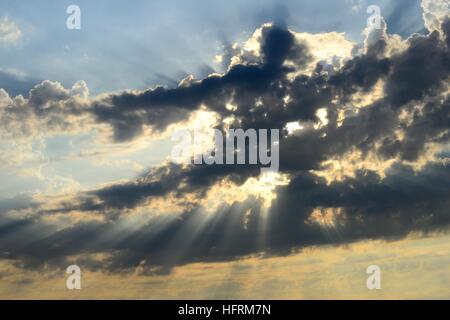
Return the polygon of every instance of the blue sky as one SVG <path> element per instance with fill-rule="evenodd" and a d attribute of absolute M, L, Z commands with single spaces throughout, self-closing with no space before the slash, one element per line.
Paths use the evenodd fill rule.
<path fill-rule="evenodd" d="M 16 23 L 22 32 L 22 38 L 16 44 L 0 47 L 0 68 L 20 72 L 22 79 L 30 85 L 44 79 L 56 80 L 69 87 L 78 80 L 85 80 L 93 94 L 130 88 L 139 89 L 159 84 L 173 85 L 190 72 L 200 78 L 214 70 L 221 71 L 221 66 L 214 63 L 214 56 L 222 52 L 224 45 L 243 40 L 263 23 L 271 21 L 282 23 L 298 31 L 313 33 L 336 31 L 346 33 L 350 40 L 362 41 L 361 31 L 365 26 L 367 17 L 365 10 L 370 3 L 379 5 L 388 23 L 390 33 L 398 33 L 405 37 L 424 28 L 419 0 L 386 1 L 346 0 L 318 1 L 314 0 L 298 1 L 253 0 L 247 1 L 211 1 L 199 0 L 194 2 L 178 1 L 133 1 L 133 5 L 124 0 L 108 1 L 8 1 L 0 3 L 0 12 Z M 69 30 L 65 28 L 66 9 L 72 3 L 81 7 L 82 30 Z M 8 91 L 26 93 L 27 85 L 17 86 Z M 14 86 L 13 80 L 9 86 Z"/>

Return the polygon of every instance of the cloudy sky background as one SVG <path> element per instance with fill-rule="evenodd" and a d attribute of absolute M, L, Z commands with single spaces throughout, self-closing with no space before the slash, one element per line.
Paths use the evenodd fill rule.
<path fill-rule="evenodd" d="M 449 298 L 449 200 L 450 172 L 448 168 L 450 115 L 449 100 L 450 40 L 449 1 L 302 1 L 195 1 L 133 1 L 80 1 L 82 30 L 68 30 L 65 26 L 69 1 L 3 1 L 0 5 L 0 228 L 0 297 L 18 298 Z M 214 127 L 225 131 L 232 127 L 282 129 L 279 173 L 259 176 L 259 168 L 248 166 L 180 166 L 170 162 L 172 130 L 186 128 L 210 132 Z M 64 269 L 73 262 L 83 269 L 83 288 L 79 293 L 66 290 Z M 382 291 L 367 291 L 365 268 L 373 263 L 382 267 Z M 366 9 L 370 4 L 379 5 L 385 21 L 382 30 L 368 29 Z"/>

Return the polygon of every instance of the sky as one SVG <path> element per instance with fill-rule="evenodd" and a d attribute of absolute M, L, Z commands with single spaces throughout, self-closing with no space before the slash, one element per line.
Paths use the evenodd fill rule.
<path fill-rule="evenodd" d="M 449 102 L 450 28 L 449 0 L 229 1 L 71 1 L 4 1 L 0 2 L 0 258 L 0 298 L 64 299 L 95 298 L 184 299 L 188 298 L 297 299 L 450 299 L 449 199 L 450 113 Z M 232 129 L 280 129 L 279 171 L 264 173 L 255 165 L 181 165 L 170 157 L 176 144 L 170 136 L 180 128 L 211 134 L 215 128 L 226 134 Z M 66 267 L 74 264 L 82 268 L 82 290 L 66 289 Z M 377 264 L 382 270 L 382 290 L 368 290 L 366 267 Z M 72 30 L 66 27 L 67 7 L 74 4 L 80 7 L 81 28 Z M 380 7 L 380 28 L 368 25 L 368 6 Z"/>

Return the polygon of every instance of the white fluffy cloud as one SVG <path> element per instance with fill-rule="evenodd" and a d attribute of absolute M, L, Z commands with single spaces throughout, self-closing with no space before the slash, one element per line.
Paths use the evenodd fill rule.
<path fill-rule="evenodd" d="M 430 32 L 436 30 L 441 30 L 441 24 L 446 17 L 450 16 L 450 0 L 422 0 L 421 4 L 424 12 L 423 15 L 425 26 Z"/>
<path fill-rule="evenodd" d="M 15 42 L 19 40 L 22 34 L 21 30 L 20 29 L 15 22 L 12 21 L 6 16 L 1 19 L 0 20 L 0 43 L 11 42 Z"/>

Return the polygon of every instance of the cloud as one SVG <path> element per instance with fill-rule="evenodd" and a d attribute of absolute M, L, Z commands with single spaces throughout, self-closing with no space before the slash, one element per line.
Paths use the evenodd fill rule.
<path fill-rule="evenodd" d="M 120 273 L 106 273 L 99 269 L 94 271 L 83 269 L 83 289 L 76 293 L 78 298 L 144 299 L 182 299 L 188 296 L 193 299 L 246 299 L 250 298 L 267 299 L 328 299 L 337 298 L 342 299 L 381 298 L 391 298 L 396 299 L 400 296 L 410 298 L 448 298 L 448 273 L 446 268 L 450 259 L 447 254 L 449 236 L 436 236 L 432 238 L 409 239 L 387 243 L 383 241 L 367 241 L 344 246 L 331 246 L 309 249 L 288 257 L 260 259 L 250 258 L 232 262 L 208 264 L 198 263 L 178 268 L 170 275 L 153 275 L 140 272 L 126 274 Z M 29 270 L 25 273 L 20 269 L 7 262 L 1 262 L 0 267 L 0 275 L 2 282 L 0 289 L 0 296 L 8 299 L 23 298 L 31 299 L 64 298 L 73 298 L 74 293 L 61 285 L 61 277 L 65 271 L 47 272 Z M 364 284 L 367 276 L 365 270 L 369 264 L 380 265 L 383 273 L 383 289 L 376 292 L 368 290 Z M 97 260 L 100 266 L 105 257 L 100 255 L 84 255 L 71 258 L 82 266 L 86 260 Z M 34 283 L 23 286 L 19 289 L 14 283 L 23 279 L 33 279 Z M 121 290 L 111 290 L 112 286 Z M 420 273 L 420 279 L 414 279 Z"/>
<path fill-rule="evenodd" d="M 413 100 L 421 100 L 424 94 L 431 95 L 435 89 L 439 90 L 441 86 L 446 86 L 442 81 L 448 79 L 448 71 L 450 67 L 450 59 L 448 47 L 440 41 L 438 32 L 433 32 L 427 37 L 413 37 L 410 41 L 410 46 L 403 54 L 393 58 L 393 68 L 391 76 L 388 78 L 386 83 L 387 93 L 393 104 L 398 106 L 403 105 Z"/>
<path fill-rule="evenodd" d="M 15 22 L 10 20 L 7 16 L 4 16 L 0 21 L 0 43 L 12 43 L 17 42 L 20 38 L 22 34 L 21 30 L 19 28 Z"/>
<path fill-rule="evenodd" d="M 449 16 L 450 7 L 450 2 L 447 0 L 422 0 L 421 4 L 423 11 L 423 17 L 425 26 L 430 32 L 435 31 L 441 30 L 441 25 L 444 20 Z"/>
<path fill-rule="evenodd" d="M 425 35 L 414 35 L 400 45 L 405 47 L 392 50 L 397 43 L 384 29 L 377 35 L 367 31 L 364 49 L 356 45 L 352 53 L 347 50 L 338 56 L 319 60 L 312 49 L 328 38 L 349 45 L 341 35 L 334 33 L 318 36 L 302 36 L 289 29 L 269 24 L 263 26 L 252 36 L 250 50 L 236 50 L 225 74 L 212 74 L 200 81 L 188 76 L 175 88 L 158 87 L 147 90 L 105 94 L 92 98 L 85 83 L 79 82 L 69 89 L 56 82 L 45 81 L 33 88 L 28 97 L 11 97 L 4 91 L 0 91 L 2 135 L 31 135 L 41 132 L 77 132 L 98 126 L 110 126 L 114 142 L 131 141 L 145 132 L 146 128 L 161 132 L 179 124 L 203 108 L 218 115 L 217 128 L 226 131 L 228 127 L 281 129 L 282 133 L 280 144 L 280 174 L 287 176 L 287 183 L 275 187 L 275 197 L 267 208 L 264 200 L 250 192 L 230 203 L 226 202 L 212 209 L 205 206 L 212 195 L 210 191 L 220 185 L 241 186 L 251 179 L 258 179 L 259 168 L 251 165 L 201 165 L 182 166 L 167 162 L 149 170 L 133 181 L 118 183 L 60 198 L 36 199 L 26 208 L 9 204 L 1 221 L 0 252 L 3 258 L 15 261 L 25 267 L 41 267 L 45 264 L 59 265 L 71 257 L 82 254 L 107 254 L 102 267 L 110 271 L 128 270 L 139 267 L 155 273 L 167 273 L 175 266 L 191 262 L 231 260 L 248 255 L 284 255 L 309 246 L 352 242 L 363 239 L 404 237 L 413 232 L 428 232 L 448 229 L 450 218 L 448 214 L 450 175 L 447 157 L 441 152 L 450 137 L 448 19 L 439 30 Z M 334 176 L 338 161 L 349 161 L 345 174 Z M 294 121 L 302 128 L 290 133 L 283 128 Z M 62 215 L 67 219 L 63 227 L 53 220 Z M 368 103 L 361 105 L 354 104 L 362 96 L 368 97 Z M 78 215 L 90 215 L 99 219 L 74 219 Z M 326 121 L 320 118 L 319 110 L 326 110 Z M 160 213 L 173 204 L 173 213 Z"/>
<path fill-rule="evenodd" d="M 0 130 L 3 137 L 11 137 L 12 139 L 34 137 L 40 135 L 49 136 L 53 133 L 76 131 L 83 121 L 89 121 L 82 114 L 87 102 L 89 91 L 84 81 L 77 82 L 69 89 L 64 88 L 60 83 L 52 81 L 46 80 L 31 88 L 28 98 L 21 95 L 12 98 L 5 90 L 0 89 Z"/>

